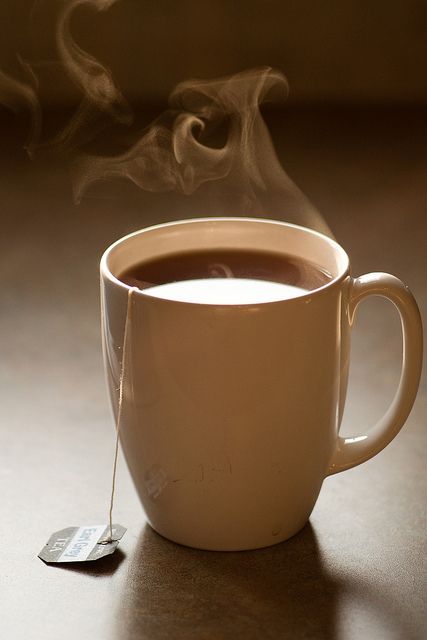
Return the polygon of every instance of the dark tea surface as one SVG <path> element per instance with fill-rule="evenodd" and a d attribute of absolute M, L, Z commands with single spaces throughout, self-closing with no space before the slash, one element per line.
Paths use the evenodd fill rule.
<path fill-rule="evenodd" d="M 120 279 L 130 286 L 136 286 L 151 296 L 185 302 L 209 304 L 251 304 L 278 301 L 301 296 L 324 285 L 331 280 L 331 275 L 307 261 L 278 253 L 249 250 L 212 249 L 178 253 L 139 263 L 121 274 Z"/>
<path fill-rule="evenodd" d="M 263 251 L 226 249 L 212 249 L 170 254 L 153 260 L 142 261 L 123 272 L 119 277 L 126 284 L 144 289 L 158 285 L 169 283 L 200 279 L 231 278 L 258 280 L 286 284 L 309 291 L 316 289 L 328 283 L 331 279 L 331 275 L 319 267 L 307 261 L 280 253 Z"/>

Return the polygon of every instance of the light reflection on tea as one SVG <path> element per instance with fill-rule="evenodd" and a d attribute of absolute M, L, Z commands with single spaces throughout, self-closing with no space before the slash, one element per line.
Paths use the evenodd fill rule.
<path fill-rule="evenodd" d="M 120 279 L 128 285 L 138 287 L 148 294 L 156 297 L 187 302 L 210 304 L 249 304 L 263 302 L 271 302 L 301 296 L 330 282 L 331 276 L 319 267 L 305 260 L 277 252 L 224 249 L 211 249 L 176 253 L 145 261 L 131 267 L 121 274 Z"/>

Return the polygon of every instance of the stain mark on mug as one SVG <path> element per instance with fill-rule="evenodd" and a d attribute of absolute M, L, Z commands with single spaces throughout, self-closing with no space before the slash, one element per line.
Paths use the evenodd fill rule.
<path fill-rule="evenodd" d="M 161 494 L 168 483 L 167 475 L 163 468 L 159 465 L 155 464 L 147 470 L 144 476 L 144 480 L 147 492 L 151 499 L 157 499 Z"/>
<path fill-rule="evenodd" d="M 272 528 L 272 532 L 271 532 L 273 536 L 276 536 L 280 534 L 282 528 L 281 524 L 277 524 Z"/>
<path fill-rule="evenodd" d="M 231 476 L 233 473 L 233 471 L 231 461 L 229 457 L 227 456 L 226 456 L 228 464 L 229 472 Z"/>
<path fill-rule="evenodd" d="M 199 464 L 200 475 L 200 479 L 199 477 L 198 482 L 203 482 L 205 477 L 204 472 L 204 466 L 201 464 Z"/>

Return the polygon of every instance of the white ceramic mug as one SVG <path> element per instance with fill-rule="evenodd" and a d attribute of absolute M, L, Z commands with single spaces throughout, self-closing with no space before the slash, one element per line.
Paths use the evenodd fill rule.
<path fill-rule="evenodd" d="M 120 436 L 126 460 L 149 523 L 161 534 L 178 543 L 210 550 L 238 550 L 258 548 L 284 541 L 303 527 L 313 508 L 325 477 L 366 461 L 386 446 L 400 430 L 413 405 L 419 383 L 422 357 L 422 328 L 418 308 L 408 288 L 392 274 L 372 273 L 355 279 L 350 276 L 348 255 L 335 241 L 314 231 L 282 222 L 247 218 L 210 218 L 175 222 L 142 229 L 114 243 L 101 258 L 101 280 L 104 357 L 112 404 L 117 418 L 119 378 L 124 345 L 126 354 Z M 129 287 L 117 277 L 132 265 L 172 253 L 207 248 L 253 249 L 279 252 L 312 261 L 333 275 L 331 282 L 305 295 L 281 301 L 238 305 L 201 304 L 160 299 L 138 290 L 129 296 Z M 352 438 L 338 436 L 347 388 L 351 326 L 358 303 L 370 295 L 384 296 L 393 302 L 401 317 L 403 336 L 403 365 L 398 391 L 385 416 L 371 429 Z M 128 300 L 130 300 L 126 345 L 124 339 Z"/>

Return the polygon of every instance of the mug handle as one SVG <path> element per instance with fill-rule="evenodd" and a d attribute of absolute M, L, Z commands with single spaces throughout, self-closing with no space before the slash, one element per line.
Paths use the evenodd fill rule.
<path fill-rule="evenodd" d="M 414 403 L 420 380 L 422 364 L 422 325 L 420 313 L 414 298 L 407 286 L 394 276 L 384 273 L 371 273 L 352 280 L 350 287 L 350 297 L 348 305 L 349 322 L 352 327 L 356 309 L 360 302 L 369 296 L 383 296 L 394 304 L 400 315 L 403 338 L 403 354 L 401 375 L 397 391 L 391 404 L 384 416 L 365 434 L 352 437 L 342 437 L 338 435 L 334 452 L 326 475 L 332 475 L 360 464 L 373 457 L 389 444 L 398 433 L 408 417 Z"/>

